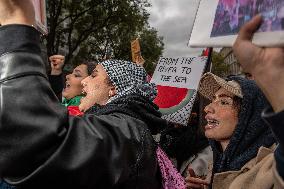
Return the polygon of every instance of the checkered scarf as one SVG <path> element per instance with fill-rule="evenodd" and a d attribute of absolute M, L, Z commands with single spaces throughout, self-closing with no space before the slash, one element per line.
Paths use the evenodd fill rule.
<path fill-rule="evenodd" d="M 153 101 L 157 94 L 157 92 L 155 84 L 147 82 L 147 74 L 144 68 L 143 67 L 136 64 L 128 61 L 118 60 L 108 60 L 98 63 L 101 64 L 107 73 L 107 74 L 114 85 L 116 86 L 117 94 L 109 99 L 108 103 L 116 99 L 126 95 L 133 94 L 138 94 L 145 97 L 151 99 L 149 100 Z"/>

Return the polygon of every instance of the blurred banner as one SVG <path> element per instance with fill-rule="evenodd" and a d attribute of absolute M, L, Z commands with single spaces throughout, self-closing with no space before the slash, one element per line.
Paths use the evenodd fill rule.
<path fill-rule="evenodd" d="M 46 35 L 48 32 L 47 28 L 46 11 L 46 0 L 32 0 L 33 4 L 34 4 L 35 12 L 36 23 L 36 27 L 41 33 Z"/>
<path fill-rule="evenodd" d="M 143 65 L 145 61 L 142 56 L 141 54 L 141 50 L 139 40 L 137 37 L 136 39 L 131 42 L 131 48 L 132 56 L 132 60 L 133 62 L 138 64 L 142 66 L 143 66 Z"/>

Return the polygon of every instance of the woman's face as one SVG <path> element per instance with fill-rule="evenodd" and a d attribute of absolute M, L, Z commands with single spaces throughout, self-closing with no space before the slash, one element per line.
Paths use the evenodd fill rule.
<path fill-rule="evenodd" d="M 90 76 L 86 78 L 81 82 L 83 86 L 83 92 L 86 96 L 85 97 L 81 99 L 81 107 L 85 105 L 86 103 L 90 107 L 95 104 L 105 105 L 109 99 L 111 97 L 115 95 L 116 94 L 115 87 L 116 86 L 114 86 L 108 82 L 109 78 L 107 74 L 102 65 L 98 64 Z M 84 108 L 82 109 L 78 107 L 83 111 L 87 110 Z"/>
<path fill-rule="evenodd" d="M 205 127 L 205 134 L 207 138 L 215 140 L 221 142 L 229 142 L 230 139 L 235 129 L 238 122 L 238 110 L 239 108 L 235 104 L 233 100 L 234 95 L 228 91 L 223 88 L 220 88 L 215 94 L 212 101 L 209 105 L 206 106 L 204 110 L 206 114 L 205 119 L 207 120 L 207 124 Z"/>
<path fill-rule="evenodd" d="M 81 64 L 74 69 L 72 73 L 67 75 L 66 78 L 66 84 L 62 94 L 62 96 L 68 99 L 74 98 L 75 96 L 82 95 L 82 88 L 81 81 L 88 76 L 87 65 L 83 64 Z"/>

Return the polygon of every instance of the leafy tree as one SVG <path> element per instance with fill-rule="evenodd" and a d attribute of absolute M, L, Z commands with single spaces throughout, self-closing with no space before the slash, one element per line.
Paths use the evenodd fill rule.
<path fill-rule="evenodd" d="M 48 55 L 57 54 L 61 48 L 66 49 L 65 57 L 66 63 L 77 64 L 83 60 L 100 59 L 111 53 L 112 58 L 125 59 L 130 59 L 130 44 L 131 40 L 138 36 L 143 37 L 150 44 L 143 43 L 142 49 L 148 47 L 152 49 L 152 53 L 145 54 L 145 57 L 148 63 L 157 60 L 162 52 L 163 48 L 162 38 L 158 37 L 157 33 L 155 30 L 148 27 L 148 21 L 149 15 L 146 10 L 147 7 L 151 6 L 148 0 L 86 0 L 82 1 L 74 0 L 47 0 L 49 34 L 46 41 L 47 51 Z M 152 41 L 158 42 L 155 45 Z M 151 40 L 147 40 L 147 38 L 151 38 Z"/>
<path fill-rule="evenodd" d="M 144 28 L 140 36 L 140 40 L 141 52 L 142 55 L 145 60 L 144 66 L 147 72 L 151 75 L 152 75 L 154 71 L 159 58 L 161 55 L 163 51 L 164 47 L 163 38 L 161 37 L 156 37 L 158 36 L 157 31 L 153 28 Z"/>

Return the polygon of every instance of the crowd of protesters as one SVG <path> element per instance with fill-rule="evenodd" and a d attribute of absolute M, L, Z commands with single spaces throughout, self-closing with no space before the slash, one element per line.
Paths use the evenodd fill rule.
<path fill-rule="evenodd" d="M 234 52 L 245 72 L 250 74 L 254 80 L 238 76 L 219 77 L 211 73 L 205 73 L 200 80 L 199 96 L 194 105 L 187 127 L 184 127 L 161 118 L 161 114 L 157 105 L 152 102 L 157 94 L 156 85 L 148 82 L 147 73 L 142 66 L 128 61 L 111 59 L 99 62 L 92 61 L 80 63 L 73 71 L 64 78 L 62 72 L 64 61 L 64 55 L 54 55 L 50 57 L 51 73 L 46 73 L 45 64 L 41 58 L 39 33 L 33 26 L 35 22 L 33 9 L 31 1 L 9 0 L 1 0 L 0 5 L 0 99 L 0 188 L 102 188 L 181 189 L 186 188 L 235 189 L 239 188 L 254 189 L 284 188 L 284 87 L 284 52 L 283 48 L 262 48 L 252 44 L 251 39 L 262 20 L 260 16 L 256 16 L 242 27 L 233 47 Z M 206 99 L 208 103 L 204 108 L 200 108 L 200 98 Z M 198 116 L 204 115 L 205 127 Z M 160 135 L 160 141 L 154 140 L 153 135 Z"/>

